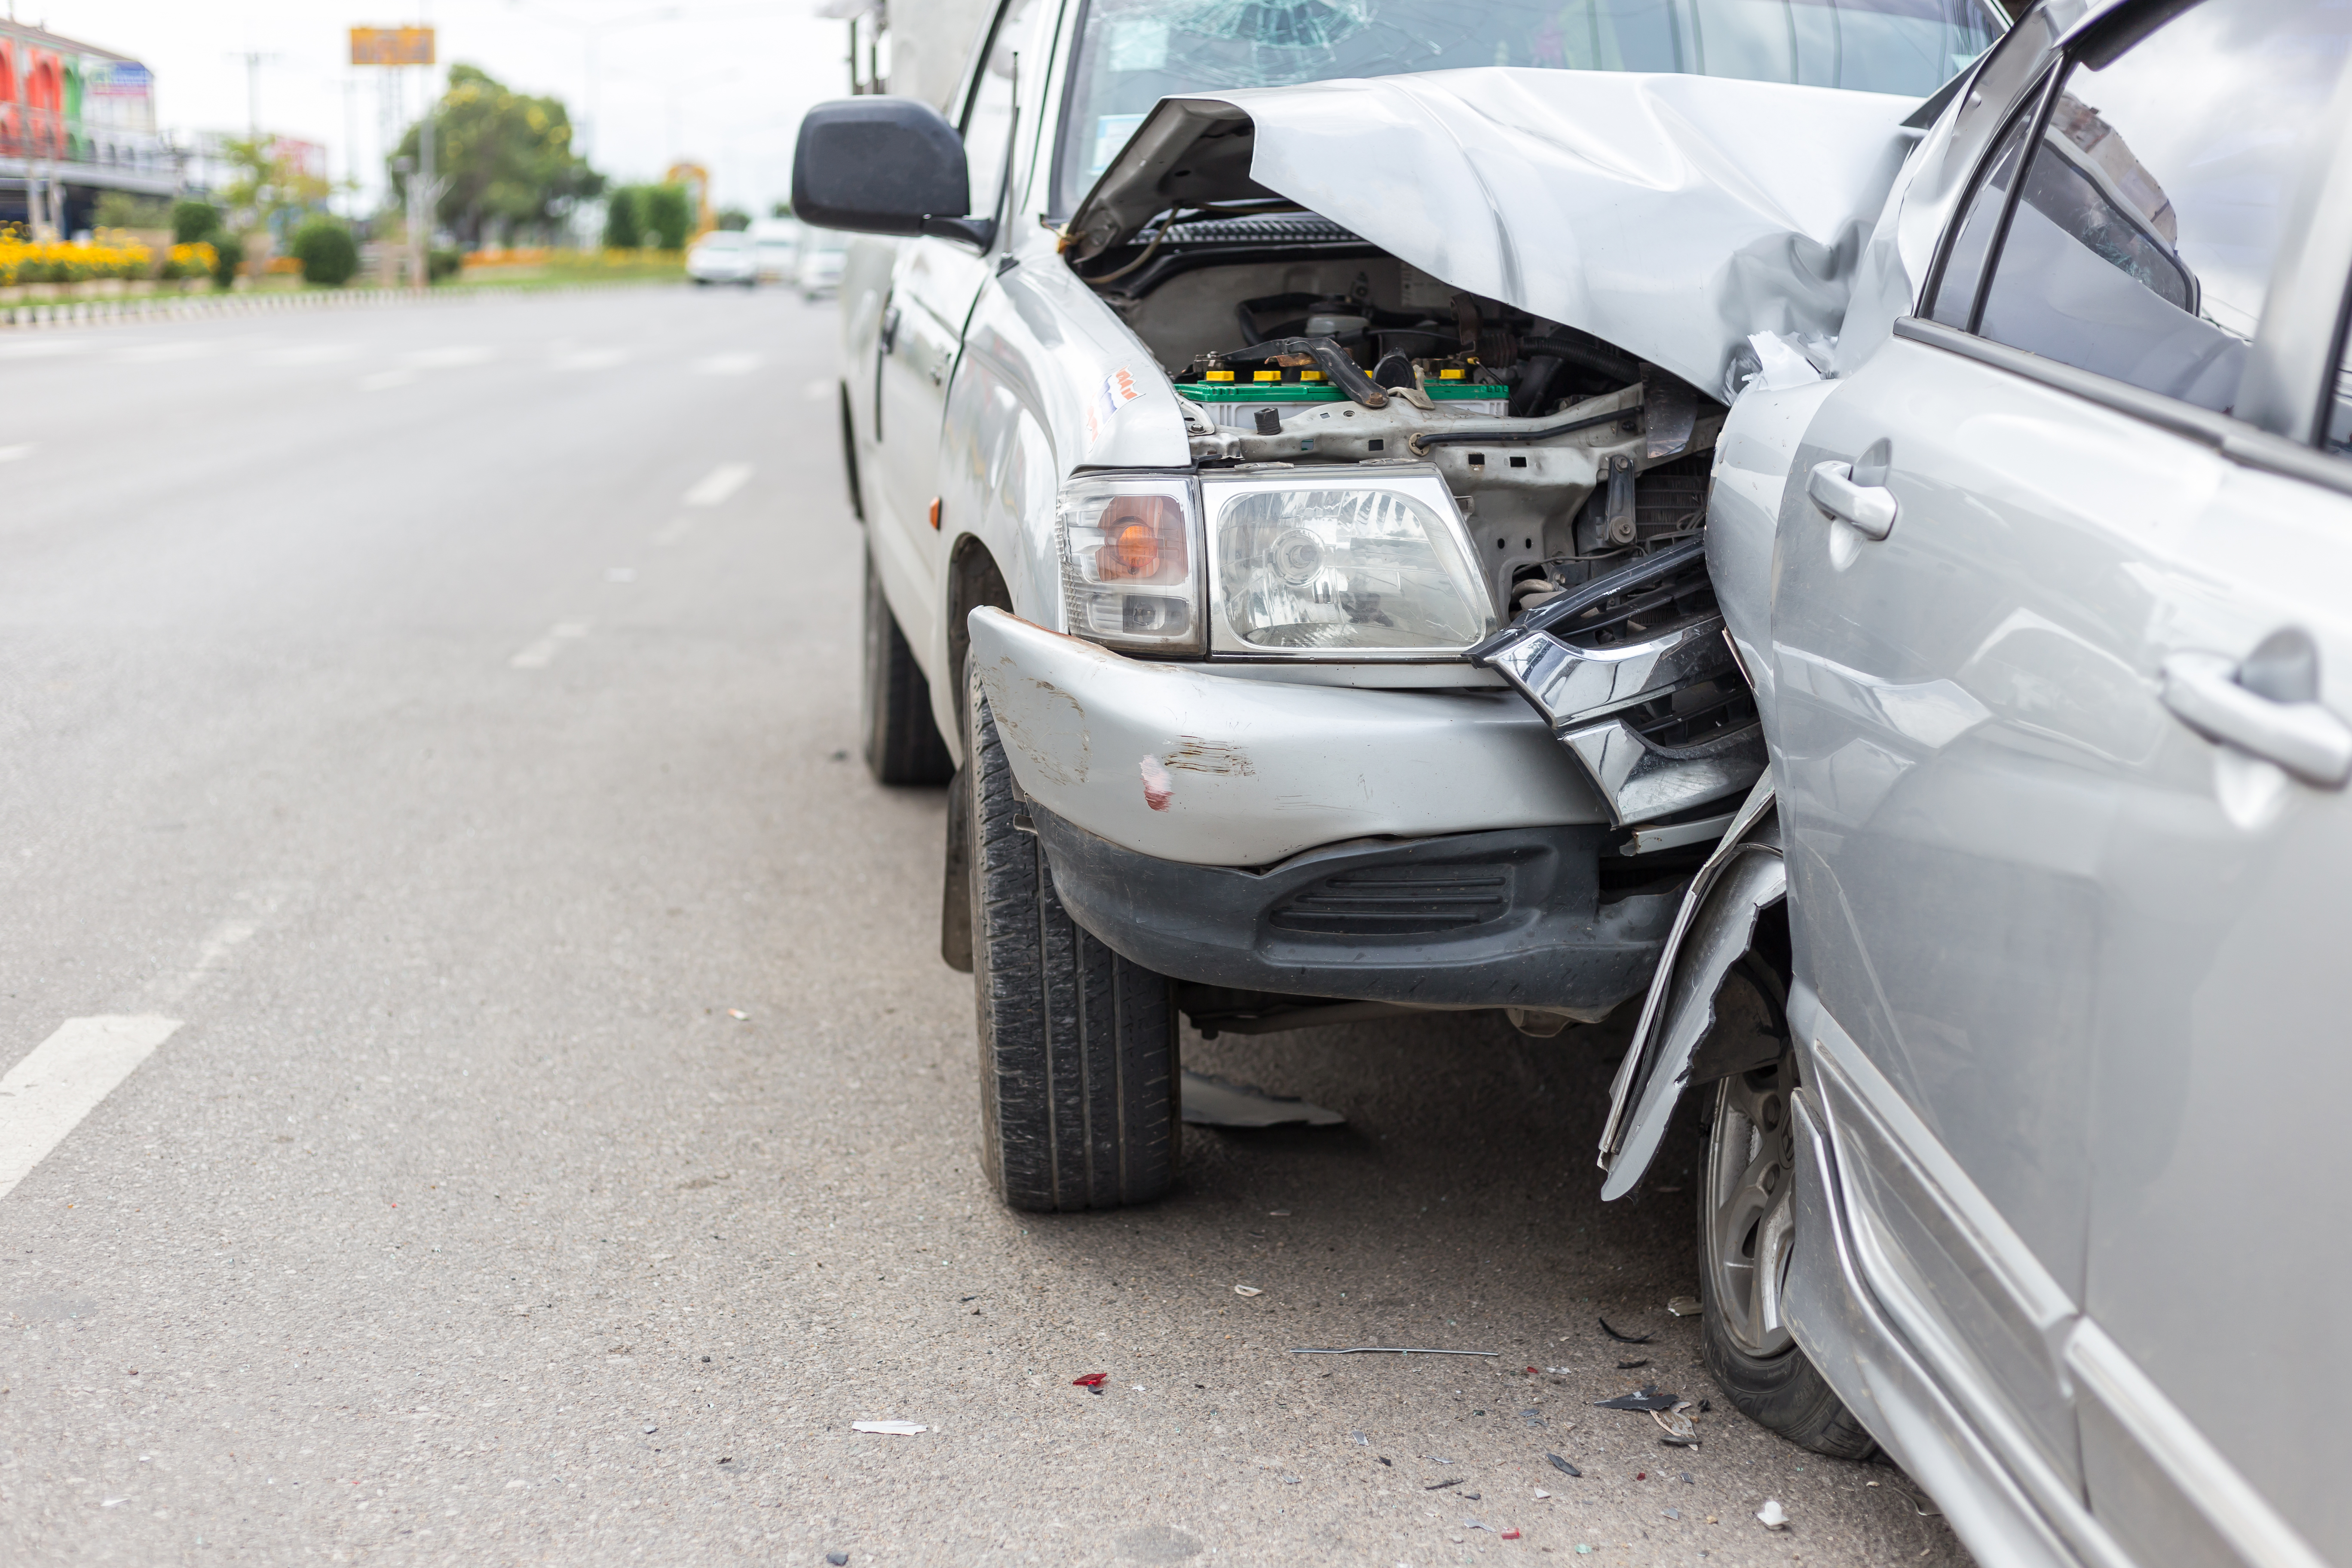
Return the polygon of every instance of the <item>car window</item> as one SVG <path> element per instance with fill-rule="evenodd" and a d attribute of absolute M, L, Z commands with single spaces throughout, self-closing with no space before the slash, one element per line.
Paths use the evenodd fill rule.
<path fill-rule="evenodd" d="M 1026 59 L 1032 71 L 1043 68 L 1043 53 L 1033 46 L 1032 37 L 1041 13 L 1048 9 L 1038 0 L 1009 0 L 983 65 L 973 86 L 963 121 L 972 216 L 984 217 L 995 215 L 1005 167 L 1008 137 L 1013 133 L 1016 59 Z"/>
<path fill-rule="evenodd" d="M 1079 27 L 1061 136 L 1055 211 L 1069 213 L 1160 98 L 1169 95 L 1485 66 L 1679 73 L 1792 82 L 1925 98 L 1979 56 L 2000 36 L 2001 22 L 1986 0 L 1088 0 Z"/>
<path fill-rule="evenodd" d="M 2068 68 L 2031 150 L 1975 330 L 1989 339 L 2221 412 L 2231 409 L 2280 240 L 2280 217 L 2305 163 L 2316 150 L 2313 136 L 2342 65 L 2352 12 L 2341 0 L 2200 0 L 2122 47 L 2103 54 L 2095 38 Z M 1972 208 L 1955 247 L 1935 317 L 1958 325 L 1958 274 L 1966 270 Z"/>
<path fill-rule="evenodd" d="M 2030 133 L 2039 120 L 2040 89 L 2024 99 L 1985 163 L 1951 244 L 1928 315 L 1934 321 L 1966 330 L 1970 324 L 1983 272 Z"/>

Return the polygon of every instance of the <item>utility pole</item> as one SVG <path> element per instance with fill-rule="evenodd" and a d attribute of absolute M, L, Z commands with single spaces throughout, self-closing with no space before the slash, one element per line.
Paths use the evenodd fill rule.
<path fill-rule="evenodd" d="M 419 173 L 412 184 L 411 249 L 413 287 L 421 292 L 429 287 L 430 245 L 437 192 L 436 188 L 436 115 L 437 105 L 431 97 L 430 68 L 425 68 L 424 111 L 419 122 Z"/>

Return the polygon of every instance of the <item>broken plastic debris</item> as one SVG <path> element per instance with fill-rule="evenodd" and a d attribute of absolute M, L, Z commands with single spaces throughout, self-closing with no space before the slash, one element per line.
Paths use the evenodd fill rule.
<path fill-rule="evenodd" d="M 1645 1384 L 1639 1393 L 1592 1402 L 1596 1407 L 1619 1410 L 1654 1412 L 1672 1409 L 1682 1403 L 1678 1395 L 1660 1393 L 1654 1385 Z"/>
<path fill-rule="evenodd" d="M 1534 1497 L 1538 1500 L 1549 1499 L 1551 1495 L 1549 1491 L 1542 1489 L 1534 1489 L 1533 1493 Z"/>
<path fill-rule="evenodd" d="M 1412 1347 L 1389 1347 L 1363 1346 L 1338 1348 L 1292 1348 L 1288 1353 L 1339 1354 L 1375 1353 L 1463 1355 L 1490 1357 L 1499 1356 L 1500 1352 Z"/>
<path fill-rule="evenodd" d="M 1659 1425 L 1666 1435 L 1661 1440 L 1670 1446 L 1696 1447 L 1698 1443 L 1691 1415 L 1685 1414 L 1694 1408 L 1688 1402 L 1681 1402 L 1668 1411 L 1650 1410 L 1651 1418 Z"/>
<path fill-rule="evenodd" d="M 1556 1469 L 1572 1478 L 1581 1478 L 1582 1474 L 1581 1470 L 1569 1461 L 1556 1454 L 1547 1453 L 1546 1458 Z"/>
<path fill-rule="evenodd" d="M 853 1422 L 853 1429 L 861 1432 L 889 1435 L 917 1435 L 929 1430 L 926 1426 L 902 1420 Z"/>
<path fill-rule="evenodd" d="M 1236 1284 L 1234 1288 L 1234 1292 L 1238 1295 L 1245 1297 L 1255 1297 L 1264 1293 L 1260 1288 L 1239 1284 Z"/>
<path fill-rule="evenodd" d="M 1462 1522 L 1462 1527 L 1465 1529 L 1473 1529 L 1486 1531 L 1490 1533 L 1499 1533 L 1494 1527 L 1479 1521 L 1465 1518 Z"/>
<path fill-rule="evenodd" d="M 1789 1516 L 1781 1503 L 1776 1499 L 1768 1498 L 1755 1516 L 1766 1530 L 1779 1531 L 1787 1530 L 1789 1522 Z"/>
<path fill-rule="evenodd" d="M 1369 1437 L 1362 1431 L 1351 1431 L 1349 1436 L 1354 1443 L 1360 1446 L 1370 1446 Z"/>
<path fill-rule="evenodd" d="M 1499 1538 L 1503 1540 L 1517 1540 L 1521 1539 L 1521 1531 L 1515 1527 L 1499 1532 Z"/>
<path fill-rule="evenodd" d="M 1454 1478 L 1424 1487 L 1424 1489 L 1443 1489 L 1464 1484 L 1466 1478 Z"/>
<path fill-rule="evenodd" d="M 740 1009 L 730 1008 L 728 1012 L 730 1016 L 738 1020 L 747 1020 L 749 1016 L 747 1012 Z"/>
<path fill-rule="evenodd" d="M 1631 1361 L 1622 1361 L 1616 1363 L 1616 1370 L 1634 1370 L 1647 1367 L 1650 1363 L 1648 1357 Z"/>
<path fill-rule="evenodd" d="M 1098 1387 L 1107 1381 L 1107 1373 L 1092 1373 L 1072 1379 L 1073 1386 L 1088 1387 Z"/>
<path fill-rule="evenodd" d="M 1628 1335 L 1618 1331 L 1607 1323 L 1605 1318 L 1595 1318 L 1598 1324 L 1610 1338 L 1620 1342 L 1630 1344 L 1647 1344 L 1654 1339 L 1654 1333 L 1637 1336 Z"/>
<path fill-rule="evenodd" d="M 1687 1296 L 1678 1296 L 1670 1300 L 1666 1309 L 1672 1316 L 1687 1317 L 1700 1315 L 1703 1310 L 1702 1304 L 1697 1298 Z"/>
<path fill-rule="evenodd" d="M 1188 1124 L 1235 1128 L 1257 1128 L 1299 1124 L 1321 1126 L 1342 1125 L 1347 1119 L 1339 1113 L 1298 1099 L 1273 1095 L 1262 1089 L 1186 1069 L 1181 1074 L 1181 1120 Z"/>
<path fill-rule="evenodd" d="M 826 1553 L 825 1562 L 834 1568 L 845 1568 L 849 1562 L 848 1553 L 835 1552 Z"/>

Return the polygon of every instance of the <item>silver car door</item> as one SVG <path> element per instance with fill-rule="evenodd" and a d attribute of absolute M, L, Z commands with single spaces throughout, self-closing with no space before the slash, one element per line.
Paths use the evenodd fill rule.
<path fill-rule="evenodd" d="M 2232 80 L 2234 145 L 2306 153 L 2305 171 L 2239 154 L 2210 172 L 2234 187 L 2301 192 L 2283 217 L 2233 226 L 2239 244 L 2273 226 L 2283 241 L 2231 421 L 2215 420 L 2213 436 L 2236 460 L 2188 528 L 2166 539 L 2150 577 L 2153 613 L 2139 669 L 2170 713 L 2136 813 L 2117 822 L 2109 857 L 2113 902 L 2131 917 L 2118 931 L 2115 1009 L 2095 1068 L 2086 1321 L 2071 1344 L 2090 1503 L 2112 1533 L 2145 1561 L 2190 1565 L 2352 1563 L 2352 1447 L 2334 1426 L 2280 1420 L 2269 1390 L 2315 1412 L 2352 1401 L 2352 1366 L 2331 1352 L 2352 1309 L 2352 1268 L 2339 1241 L 2352 1163 L 2339 1113 L 2352 1089 L 2336 977 L 2345 889 L 2352 880 L 2352 383 L 2340 371 L 2352 230 L 2352 79 L 2281 80 L 2283 63 L 2342 58 L 2343 32 L 2307 23 L 2273 37 L 2252 79 L 2225 56 L 2200 62 Z M 2232 286 L 2206 276 L 2208 300 Z"/>
<path fill-rule="evenodd" d="M 1774 610 L 1784 816 L 1801 971 L 1820 999 L 1820 1073 L 1843 1148 L 1850 1201 L 1884 1235 L 1896 1293 L 1987 1435 L 2080 1484 L 2080 1442 L 2066 1350 L 2086 1288 L 2095 1095 L 2105 1061 L 2134 1047 L 2149 983 L 2133 944 L 2154 913 L 2116 857 L 2135 824 L 2159 819 L 2169 792 L 2155 771 L 2177 727 L 2145 665 L 2168 554 L 2237 477 L 2209 427 L 2234 398 L 2275 247 L 2278 192 L 2294 182 L 2275 148 L 2280 114 L 2316 120 L 2342 49 L 2313 0 L 2206 0 L 2113 11 L 2086 29 L 2037 100 L 1996 145 L 1928 301 L 1816 416 L 1783 525 Z M 2265 50 L 2285 55 L 2273 102 L 2250 112 L 2243 94 Z M 2011 1421 L 2033 1453 L 2002 1440 Z"/>
<path fill-rule="evenodd" d="M 877 563 L 905 624 L 929 631 L 938 622 L 943 558 L 940 469 L 944 416 L 967 321 L 995 262 L 992 255 L 965 239 L 925 236 L 902 242 L 880 328 L 879 408 L 885 456 L 877 479 L 884 498 Z M 1016 59 L 1047 0 L 1005 0 L 979 51 L 960 110 L 974 217 L 996 215 L 1013 125 Z"/>

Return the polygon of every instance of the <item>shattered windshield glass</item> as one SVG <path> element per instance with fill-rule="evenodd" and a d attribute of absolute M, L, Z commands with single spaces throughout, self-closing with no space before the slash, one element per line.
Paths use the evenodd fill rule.
<path fill-rule="evenodd" d="M 1490 66 L 1681 73 L 1799 83 L 1918 97 L 1930 93 L 1993 43 L 2001 25 L 1979 0 L 1088 0 L 1081 25 L 1059 163 L 1058 211 L 1068 212 L 1161 96 Z"/>

